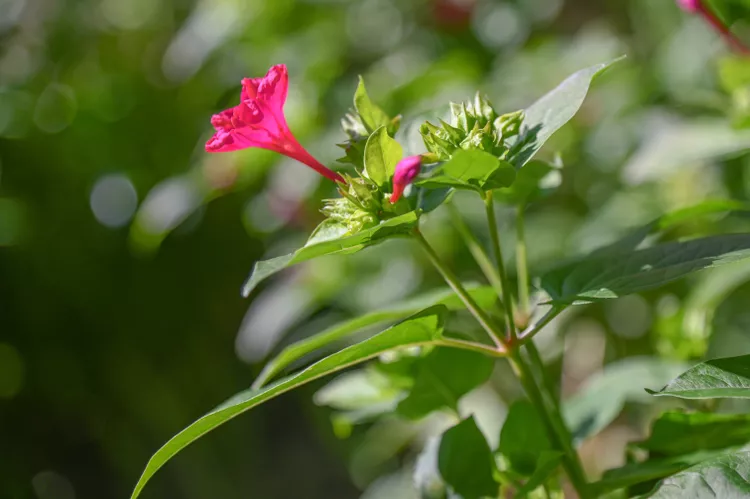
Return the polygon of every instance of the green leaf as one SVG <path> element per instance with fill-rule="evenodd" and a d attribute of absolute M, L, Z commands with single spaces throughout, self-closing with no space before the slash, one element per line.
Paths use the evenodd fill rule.
<path fill-rule="evenodd" d="M 499 486 L 494 480 L 493 475 L 495 466 L 493 455 L 485 438 L 477 426 L 473 417 L 469 417 L 445 432 L 441 439 L 438 458 L 438 467 L 443 480 L 457 493 L 465 499 L 478 499 L 488 496 L 496 498 Z"/>
<path fill-rule="evenodd" d="M 240 414 L 264 402 L 313 380 L 365 361 L 392 350 L 420 345 L 432 345 L 439 344 L 442 335 L 444 319 L 447 312 L 445 306 L 436 306 L 423 311 L 369 339 L 329 356 L 301 371 L 260 390 L 251 389 L 237 394 L 177 434 L 155 453 L 148 463 L 130 499 L 135 499 L 155 472 L 181 450 L 210 431 Z"/>
<path fill-rule="evenodd" d="M 630 463 L 618 468 L 607 470 L 600 481 L 595 482 L 590 485 L 591 492 L 597 497 L 614 490 L 626 488 L 672 475 L 697 464 L 724 454 L 727 450 L 722 451 L 701 451 L 690 454 L 665 458 L 649 459 L 647 461 Z"/>
<path fill-rule="evenodd" d="M 403 150 L 400 144 L 388 135 L 387 129 L 383 126 L 374 131 L 369 137 L 365 146 L 365 151 L 364 162 L 366 175 L 381 188 L 385 187 L 388 183 L 393 175 L 396 166 L 403 156 Z"/>
<path fill-rule="evenodd" d="M 510 187 L 503 188 L 496 191 L 498 198 L 507 203 L 517 205 L 523 205 L 542 196 L 550 189 L 544 184 L 548 183 L 554 186 L 559 185 L 560 177 L 560 173 L 558 168 L 546 162 L 538 160 L 533 160 L 528 162 L 525 166 L 517 171 L 515 180 Z"/>
<path fill-rule="evenodd" d="M 465 307 L 452 290 L 447 289 L 425 294 L 406 301 L 396 306 L 375 311 L 334 325 L 321 332 L 287 346 L 272 360 L 268 362 L 252 385 L 256 389 L 264 385 L 289 365 L 308 354 L 340 340 L 362 330 L 367 327 L 382 323 L 401 319 L 430 306 L 441 304 L 445 306 L 450 310 L 459 310 Z M 469 293 L 482 308 L 489 308 L 496 300 L 496 294 L 490 286 L 476 287 L 466 286 Z"/>
<path fill-rule="evenodd" d="M 514 470 L 526 476 L 530 476 L 535 472 L 537 465 L 537 460 L 541 453 L 553 449 L 547 436 L 547 431 L 537 411 L 529 401 L 523 399 L 514 402 L 511 406 L 501 431 L 498 451 L 506 457 Z"/>
<path fill-rule="evenodd" d="M 580 391 L 572 397 L 566 400 L 563 405 L 563 413 L 577 443 L 601 431 L 619 415 L 626 401 L 648 402 L 649 396 L 643 391 L 643 387 L 658 385 L 664 383 L 684 370 L 686 366 L 682 363 L 672 362 L 657 358 L 641 357 L 631 357 L 605 365 L 604 371 L 588 379 Z"/>
<path fill-rule="evenodd" d="M 513 158 L 514 164 L 519 168 L 526 164 L 539 150 L 548 139 L 577 113 L 585 98 L 592 80 L 611 65 L 623 59 L 623 57 L 611 61 L 595 65 L 581 70 L 571 75 L 550 92 L 538 100 L 524 111 L 524 119 L 521 133 L 513 146 L 517 151 Z"/>
<path fill-rule="evenodd" d="M 260 282 L 270 276 L 292 265 L 322 256 L 334 254 L 347 254 L 352 253 L 394 237 L 400 237 L 408 235 L 417 224 L 419 216 L 415 211 L 387 220 L 377 226 L 347 237 L 329 240 L 307 245 L 293 253 L 268 260 L 257 262 L 243 287 L 242 293 L 246 298 Z"/>
<path fill-rule="evenodd" d="M 661 480 L 651 492 L 641 498 L 663 499 L 744 499 L 750 496 L 750 451 L 741 451 L 735 453 L 723 455 L 700 463 L 665 479 Z"/>
<path fill-rule="evenodd" d="M 418 361 L 417 372 L 414 385 L 407 397 L 398 404 L 397 410 L 399 414 L 411 419 L 419 419 L 434 411 L 444 408 L 452 409 L 458 414 L 458 402 L 461 397 L 486 381 L 491 374 L 494 366 L 494 360 L 480 353 L 455 349 L 437 348 Z"/>
<path fill-rule="evenodd" d="M 545 483 L 554 473 L 562 459 L 563 454 L 556 451 L 542 451 L 537 459 L 535 471 L 529 479 L 517 492 L 516 497 L 523 498 Z"/>
<path fill-rule="evenodd" d="M 576 304 L 614 298 L 662 286 L 696 271 L 747 258 L 750 254 L 750 234 L 731 234 L 697 239 L 684 242 L 672 242 L 626 253 L 595 255 L 586 260 L 578 261 L 552 271 L 542 278 L 542 286 L 555 302 Z"/>
<path fill-rule="evenodd" d="M 703 362 L 691 368 L 670 382 L 663 388 L 657 392 L 649 391 L 652 395 L 661 396 L 671 396 L 686 399 L 731 398 L 750 398 L 750 355 L 716 359 Z"/>
<path fill-rule="evenodd" d="M 660 415 L 653 425 L 650 436 L 645 441 L 634 443 L 634 446 L 662 455 L 677 455 L 686 454 L 701 450 L 713 450 L 739 446 L 750 442 L 750 415 L 743 414 L 688 413 L 676 411 L 669 411 Z"/>
<path fill-rule="evenodd" d="M 467 189 L 480 191 L 510 186 L 516 177 L 516 171 L 510 163 L 500 160 L 488 153 L 478 150 L 459 150 L 446 162 L 438 167 L 430 178 L 415 182 L 415 185 L 432 189 L 437 188 L 451 187 L 461 189 Z"/>
<path fill-rule="evenodd" d="M 366 90 L 364 80 L 360 75 L 358 86 L 355 92 L 354 99 L 354 105 L 365 127 L 370 134 L 374 132 L 378 128 L 387 126 L 392 122 L 387 114 L 379 107 L 372 102 Z"/>

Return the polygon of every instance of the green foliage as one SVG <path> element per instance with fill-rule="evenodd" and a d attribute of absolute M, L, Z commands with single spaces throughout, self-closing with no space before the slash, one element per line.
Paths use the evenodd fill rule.
<path fill-rule="evenodd" d="M 433 189 L 438 189 L 447 187 L 451 188 L 473 190 L 482 193 L 486 190 L 495 189 L 499 187 L 506 187 L 512 185 L 516 175 L 515 169 L 508 162 L 499 160 L 490 154 L 477 150 L 457 151 L 447 162 L 446 162 L 436 168 L 429 177 L 416 183 L 417 186 Z"/>
<path fill-rule="evenodd" d="M 494 458 L 484 436 L 477 426 L 473 417 L 469 417 L 443 433 L 440 444 L 438 458 L 438 468 L 443 479 L 455 492 L 465 499 L 480 499 L 487 496 L 492 497 L 497 495 L 499 486 L 494 480 Z"/>
<path fill-rule="evenodd" d="M 616 253 L 597 256 L 560 268 L 549 273 L 542 278 L 542 286 L 555 302 L 578 304 L 599 300 L 615 298 L 642 291 L 659 287 L 696 271 L 747 258 L 750 254 L 750 234 L 731 234 L 704 238 L 683 242 L 672 242 L 626 253 Z"/>
<path fill-rule="evenodd" d="M 531 403 L 525 400 L 518 400 L 511 405 L 501 432 L 498 451 L 509 460 L 511 467 L 517 472 L 526 476 L 532 476 L 542 463 L 538 462 L 545 451 L 552 451 L 552 446 L 547 435 L 547 431 L 537 410 Z"/>
<path fill-rule="evenodd" d="M 744 414 L 719 414 L 709 413 L 668 411 L 660 415 L 653 424 L 649 436 L 646 440 L 633 444 L 653 454 L 664 455 L 681 455 L 703 450 L 712 450 L 738 446 L 750 442 L 750 415 Z"/>
<path fill-rule="evenodd" d="M 411 212 L 388 220 L 375 227 L 365 230 L 353 235 L 316 242 L 314 236 L 312 244 L 307 245 L 293 253 L 268 260 L 257 262 L 243 287 L 243 295 L 247 297 L 261 281 L 274 274 L 292 265 L 323 256 L 335 254 L 348 254 L 356 252 L 390 238 L 405 236 L 415 227 L 419 217 L 415 212 Z"/>
<path fill-rule="evenodd" d="M 735 357 L 715 359 L 698 364 L 671 381 L 663 388 L 655 392 L 649 392 L 657 396 L 669 396 L 687 399 L 727 398 L 750 398 L 750 355 L 744 355 Z"/>
<path fill-rule="evenodd" d="M 381 126 L 370 135 L 365 147 L 364 163 L 366 175 L 382 189 L 387 190 L 391 178 L 392 178 L 396 165 L 403 158 L 403 149 L 396 141 L 389 136 L 385 126 Z"/>
<path fill-rule="evenodd" d="M 534 472 L 531 476 L 517 492 L 517 497 L 522 498 L 527 496 L 535 490 L 545 484 L 554 474 L 561 462 L 563 454 L 555 451 L 541 451 L 538 456 Z"/>
<path fill-rule="evenodd" d="M 391 121 L 387 114 L 380 108 L 372 102 L 366 90 L 365 86 L 364 79 L 360 76 L 358 85 L 354 95 L 354 106 L 364 126 L 369 134 L 374 133 L 379 127 L 387 127 Z"/>
<path fill-rule="evenodd" d="M 436 306 L 419 313 L 369 339 L 333 354 L 301 371 L 260 390 L 251 389 L 237 394 L 190 425 L 171 439 L 152 456 L 136 486 L 131 498 L 135 499 L 152 476 L 171 458 L 195 440 L 238 415 L 266 401 L 320 377 L 328 375 L 353 365 L 370 359 L 393 349 L 438 344 L 442 335 L 443 325 L 446 309 L 442 306 Z"/>
<path fill-rule="evenodd" d="M 406 397 L 398 404 L 397 413 L 411 419 L 418 419 L 426 416 L 432 412 L 444 408 L 450 409 L 458 415 L 458 403 L 462 396 L 484 383 L 491 375 L 494 365 L 493 359 L 479 353 L 453 349 L 437 348 L 417 362 L 414 384 Z"/>
<path fill-rule="evenodd" d="M 750 452 L 744 451 L 716 457 L 689 468 L 659 482 L 655 489 L 641 498 L 656 499 L 682 499 L 688 497 L 698 499 L 711 499 L 715 498 L 730 499 L 746 498 L 750 493 Z"/>

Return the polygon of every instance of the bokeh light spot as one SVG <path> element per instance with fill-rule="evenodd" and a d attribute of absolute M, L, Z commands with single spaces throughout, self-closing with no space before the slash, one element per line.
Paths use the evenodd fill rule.
<path fill-rule="evenodd" d="M 56 133 L 60 132 L 69 126 L 75 117 L 77 109 L 77 105 L 74 92 L 70 87 L 61 84 L 53 83 L 46 87 L 37 100 L 36 107 L 34 113 L 34 122 L 40 130 L 49 133 Z"/>
<path fill-rule="evenodd" d="M 75 492 L 71 483 L 65 476 L 53 471 L 43 471 L 32 477 L 32 487 L 38 499 L 75 499 Z"/>
<path fill-rule="evenodd" d="M 8 344 L 0 343 L 0 398 L 9 399 L 14 397 L 22 389 L 24 374 L 24 365 L 21 357 L 16 348 Z"/>
<path fill-rule="evenodd" d="M 132 217 L 136 209 L 138 200 L 137 193 L 131 181 L 124 175 L 116 174 L 102 176 L 95 184 L 90 194 L 90 206 L 95 217 L 101 224 L 111 228 L 116 228 L 125 225 Z"/>

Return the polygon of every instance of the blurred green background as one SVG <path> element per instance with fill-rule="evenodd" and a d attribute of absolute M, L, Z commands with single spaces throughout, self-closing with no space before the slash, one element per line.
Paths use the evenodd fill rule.
<path fill-rule="evenodd" d="M 320 219 L 320 199 L 336 192 L 304 166 L 264 150 L 215 155 L 203 153 L 211 114 L 236 103 L 242 76 L 262 76 L 271 64 L 287 63 L 291 79 L 286 115 L 297 138 L 323 162 L 334 166 L 344 136 L 337 124 L 350 105 L 358 73 L 365 77 L 371 96 L 389 112 L 404 114 L 401 141 L 411 152 L 422 152 L 416 125 L 447 110 L 447 101 L 469 98 L 477 88 L 487 93 L 499 111 L 510 111 L 528 105 L 574 70 L 627 53 L 628 60 L 599 79 L 580 114 L 545 147 L 546 158 L 559 153 L 565 166 L 559 191 L 529 209 L 527 228 L 532 268 L 539 270 L 564 257 L 591 249 L 664 212 L 713 197 L 747 200 L 750 190 L 749 71 L 699 19 L 688 16 L 667 0 L 0 0 L 0 487 L 0 498 L 74 499 L 127 497 L 151 453 L 180 429 L 252 381 L 268 354 L 337 320 L 398 301 L 440 282 L 411 246 L 398 240 L 348 258 L 327 258 L 276 277 L 245 301 L 239 287 L 255 260 L 281 254 L 299 245 Z M 292 498 L 411 497 L 397 469 L 414 457 L 407 443 L 370 448 L 379 428 L 358 428 L 348 440 L 334 437 L 328 409 L 312 403 L 316 383 L 251 412 L 194 445 L 167 466 L 146 489 L 143 498 Z M 563 317 L 542 347 L 561 374 L 566 396 L 607 363 L 638 355 L 685 361 L 703 356 L 750 353 L 749 265 L 699 276 L 664 290 L 577 310 Z M 632 409 L 583 448 L 591 474 L 622 463 L 622 444 L 639 436 L 645 419 L 636 397 Z M 481 280 L 443 210 L 431 214 L 424 230 L 465 278 Z M 691 223 L 690 233 L 748 230 L 747 216 Z M 740 35 L 748 29 L 745 1 L 715 2 Z M 489 391 L 480 402 L 498 427 L 506 405 Z M 460 196 L 456 200 L 470 223 L 481 229 L 480 206 Z M 515 393 L 501 371 L 491 384 L 501 392 Z M 509 230 L 514 216 L 509 211 L 500 221 Z"/>

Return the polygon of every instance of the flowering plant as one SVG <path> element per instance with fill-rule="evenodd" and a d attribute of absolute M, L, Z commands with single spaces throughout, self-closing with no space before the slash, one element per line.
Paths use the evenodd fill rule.
<path fill-rule="evenodd" d="M 419 129 L 426 150 L 406 158 L 398 137 L 400 117 L 391 117 L 371 101 L 361 79 L 354 95 L 354 110 L 341 121 L 346 137 L 341 174 L 321 164 L 300 145 L 287 126 L 283 111 L 289 77 L 284 65 L 274 66 L 264 78 L 244 79 L 239 104 L 211 118 L 216 132 L 206 145 L 207 152 L 229 152 L 248 147 L 266 148 L 295 159 L 334 182 L 340 196 L 325 200 L 321 211 L 325 217 L 304 246 L 291 254 L 256 263 L 243 291 L 247 296 L 260 282 L 290 266 L 329 254 L 350 254 L 393 238 L 408 238 L 416 243 L 450 289 L 419 300 L 419 304 L 359 317 L 289 346 L 267 365 L 251 388 L 227 400 L 173 437 L 151 458 L 133 494 L 134 499 L 161 466 L 192 442 L 241 413 L 301 385 L 358 364 L 371 363 L 358 377 L 376 395 L 345 402 L 337 430 L 344 436 L 353 425 L 389 414 L 416 421 L 438 411 L 454 415 L 454 421 L 420 457 L 414 482 L 421 497 L 561 497 L 566 488 L 584 499 L 616 493 L 621 497 L 647 492 L 647 497 L 686 497 L 700 487 L 723 490 L 721 497 L 746 497 L 749 490 L 750 453 L 735 449 L 749 440 L 746 417 L 669 410 L 659 416 L 648 439 L 634 444 L 629 463 L 592 482 L 583 468 L 577 448 L 582 440 L 602 429 L 616 416 L 594 408 L 589 398 L 562 410 L 559 389 L 535 344 L 535 337 L 565 311 L 581 304 L 609 300 L 657 287 L 691 273 L 750 255 L 750 234 L 721 235 L 676 242 L 657 243 L 664 231 L 688 217 L 735 209 L 735 203 L 712 202 L 664 216 L 626 237 L 542 273 L 528 273 L 524 227 L 524 210 L 550 190 L 550 176 L 559 177 L 561 167 L 534 158 L 546 141 L 578 111 L 594 78 L 614 62 L 583 68 L 528 108 L 502 115 L 480 93 L 470 102 L 450 105 L 450 119 L 423 123 Z M 676 376 L 663 387 L 651 385 L 653 396 L 695 399 L 750 396 L 750 359 L 746 357 L 707 361 Z M 498 363 L 508 363 L 526 395 L 511 406 L 497 445 L 490 445 L 474 417 L 458 406 L 464 395 L 485 383 Z M 489 285 L 475 286 L 462 282 L 419 230 L 423 219 L 446 204 Z M 463 190 L 480 197 L 486 213 L 489 252 L 474 236 L 451 201 L 455 192 Z M 276 379 L 292 363 L 361 329 L 385 321 L 396 323 L 363 341 L 348 346 L 299 371 Z M 507 266 L 495 213 L 498 201 L 516 212 L 515 283 Z M 449 327 L 449 319 L 463 308 L 472 315 L 478 328 Z"/>

